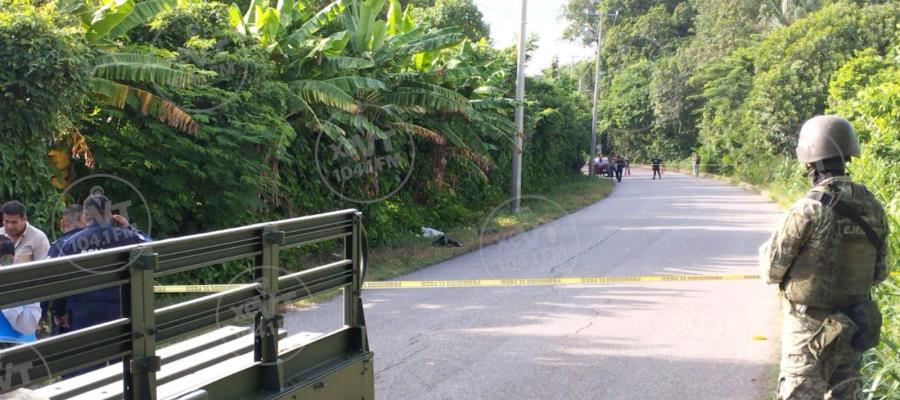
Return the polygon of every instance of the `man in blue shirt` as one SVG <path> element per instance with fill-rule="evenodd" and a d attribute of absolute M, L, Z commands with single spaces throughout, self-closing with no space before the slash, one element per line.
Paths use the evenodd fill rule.
<path fill-rule="evenodd" d="M 79 232 L 83 230 L 85 226 L 82 220 L 83 207 L 79 204 L 74 204 L 67 207 L 64 211 L 62 216 L 59 222 L 63 235 L 51 244 L 48 253 L 48 257 L 54 258 L 60 256 L 61 247 L 64 242 Z"/>
<path fill-rule="evenodd" d="M 82 220 L 83 207 L 79 204 L 74 204 L 69 206 L 65 209 L 59 222 L 63 235 L 51 244 L 48 253 L 49 258 L 60 257 L 61 246 L 70 238 L 79 232 L 83 230 L 85 226 Z M 68 298 L 62 298 L 51 301 L 50 308 L 53 318 L 52 317 L 51 335 L 58 335 L 69 331 L 69 326 L 66 305 Z"/>
<path fill-rule="evenodd" d="M 84 202 L 81 216 L 85 227 L 67 236 L 64 240 L 58 241 L 58 257 L 148 242 L 152 240 L 149 236 L 131 226 L 121 216 L 112 216 L 110 200 L 100 193 L 89 196 Z M 54 312 L 54 318 L 62 329 L 71 331 L 85 328 L 122 317 L 120 287 L 113 287 L 67 297 Z"/>

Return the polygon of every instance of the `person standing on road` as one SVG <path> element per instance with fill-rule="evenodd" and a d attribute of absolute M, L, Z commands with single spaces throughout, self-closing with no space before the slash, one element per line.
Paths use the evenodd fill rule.
<path fill-rule="evenodd" d="M 609 158 L 609 167 L 607 171 L 607 177 L 609 178 L 613 178 L 615 177 L 616 165 L 616 160 L 617 156 L 611 154 Z"/>
<path fill-rule="evenodd" d="M 777 400 L 811 399 L 855 399 L 860 392 L 859 370 L 862 352 L 877 345 L 882 319 L 877 305 L 871 301 L 870 290 L 888 277 L 887 259 L 889 250 L 886 240 L 889 230 L 883 207 L 866 187 L 852 181 L 846 172 L 845 163 L 860 154 L 859 142 L 850 123 L 843 118 L 827 115 L 812 118 L 802 125 L 796 151 L 799 161 L 805 164 L 813 185 L 812 190 L 789 209 L 769 240 L 760 247 L 760 266 L 763 279 L 770 284 L 778 284 L 784 297 L 782 351 Z"/>
<path fill-rule="evenodd" d="M 618 183 L 622 181 L 622 177 L 623 171 L 625 167 L 625 163 L 624 159 L 621 155 L 617 155 L 615 159 L 615 175 Z"/>
<path fill-rule="evenodd" d="M 625 155 L 624 158 L 625 169 L 625 173 L 628 177 L 629 176 L 631 175 L 630 168 L 630 160 L 629 156 Z"/>
<path fill-rule="evenodd" d="M 701 158 L 699 154 L 695 152 L 693 154 L 691 159 L 692 163 L 692 175 L 696 177 L 699 177 L 699 169 Z"/>
<path fill-rule="evenodd" d="M 651 160 L 651 165 L 653 173 L 653 175 L 652 179 L 654 179 L 655 180 L 658 175 L 660 180 L 661 178 L 662 180 L 661 165 L 663 160 L 658 156 L 654 156 Z"/>

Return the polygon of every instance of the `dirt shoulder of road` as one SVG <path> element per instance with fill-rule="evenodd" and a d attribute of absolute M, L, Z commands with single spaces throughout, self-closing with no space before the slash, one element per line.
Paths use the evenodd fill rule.
<path fill-rule="evenodd" d="M 555 220 L 601 200 L 610 194 L 614 186 L 613 180 L 604 178 L 575 177 L 559 185 L 548 193 L 523 196 L 522 206 L 523 212 L 519 214 L 513 214 L 506 209 L 507 205 L 501 205 L 502 209 L 488 210 L 481 219 L 478 226 L 473 226 L 450 229 L 445 234 L 450 238 L 460 243 L 462 247 L 445 247 L 432 245 L 434 238 L 423 238 L 412 235 L 400 240 L 396 244 L 381 246 L 370 250 L 370 263 L 366 278 L 367 281 L 385 280 L 406 274 L 481 248 Z"/>
<path fill-rule="evenodd" d="M 729 176 L 715 174 L 704 172 L 700 172 L 698 177 L 705 178 L 714 179 L 762 196 L 784 208 L 788 207 L 796 200 L 765 188 L 747 183 L 742 181 L 738 178 Z M 688 168 L 674 167 L 670 166 L 667 169 L 687 175 L 691 175 L 692 171 Z"/>

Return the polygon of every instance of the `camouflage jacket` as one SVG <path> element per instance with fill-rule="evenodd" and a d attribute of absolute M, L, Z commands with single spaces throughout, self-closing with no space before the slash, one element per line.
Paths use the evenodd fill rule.
<path fill-rule="evenodd" d="M 847 255 L 838 251 L 842 241 L 856 240 L 862 248 L 868 242 L 859 226 L 849 219 L 842 216 L 830 207 L 816 200 L 805 197 L 796 202 L 785 214 L 770 239 L 759 248 L 759 265 L 762 278 L 769 284 L 782 284 L 790 277 L 792 270 L 803 268 L 810 271 L 821 270 L 834 270 L 834 264 L 845 262 Z M 871 283 L 878 284 L 888 277 L 887 261 L 888 255 L 887 237 L 889 230 L 883 207 L 863 185 L 852 182 L 849 176 L 840 176 L 826 179 L 814 187 L 812 191 L 825 192 L 857 211 L 881 238 L 883 244 L 874 257 L 874 275 Z"/>

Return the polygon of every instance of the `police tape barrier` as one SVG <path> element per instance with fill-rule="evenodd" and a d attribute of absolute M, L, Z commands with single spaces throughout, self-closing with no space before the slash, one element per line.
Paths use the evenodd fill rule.
<path fill-rule="evenodd" d="M 206 285 L 172 285 L 154 286 L 154 293 L 215 293 L 245 286 L 240 284 L 210 284 Z"/>
<path fill-rule="evenodd" d="M 753 280 L 761 279 L 759 275 L 753 275 L 732 274 L 730 275 L 670 275 L 648 276 L 596 277 L 548 278 L 475 279 L 463 280 L 396 281 L 386 281 L 364 282 L 363 289 L 401 289 L 434 288 L 483 287 L 530 286 L 587 285 L 598 285 L 614 283 L 691 281 L 720 281 Z M 244 286 L 240 284 L 212 284 L 210 285 L 171 285 L 154 287 L 155 293 L 216 293 Z M 892 272 L 891 276 L 900 277 L 900 272 Z"/>
<path fill-rule="evenodd" d="M 515 286 L 546 286 L 569 285 L 593 285 L 615 283 L 684 281 L 742 280 L 759 279 L 759 275 L 669 275 L 667 276 L 636 276 L 614 277 L 586 277 L 564 278 L 522 278 L 500 279 L 450 280 L 418 281 L 390 281 L 368 282 L 364 284 L 364 288 L 373 289 L 397 289 L 430 288 L 439 287 L 443 288 L 460 287 L 492 287 Z"/>

